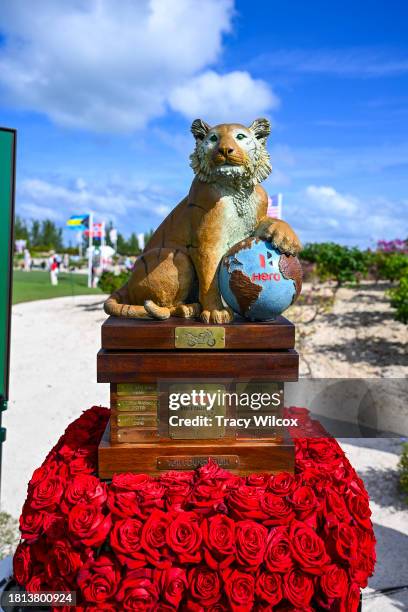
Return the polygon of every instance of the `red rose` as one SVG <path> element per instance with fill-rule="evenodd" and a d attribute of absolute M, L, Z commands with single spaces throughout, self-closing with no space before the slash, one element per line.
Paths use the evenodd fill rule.
<path fill-rule="evenodd" d="M 112 520 L 110 515 L 106 516 L 100 511 L 98 507 L 91 504 L 86 505 L 80 504 L 72 508 L 68 516 L 68 526 L 69 530 L 74 537 L 86 546 L 100 546 L 105 540 L 111 528 Z"/>
<path fill-rule="evenodd" d="M 70 577 L 77 572 L 82 565 L 81 555 L 70 544 L 67 540 L 60 540 L 53 543 L 52 547 L 52 551 L 49 559 L 53 565 L 55 564 L 59 575 L 65 577 Z"/>
<path fill-rule="evenodd" d="M 326 489 L 327 486 L 330 486 L 331 482 L 330 476 L 326 469 L 322 465 L 316 466 L 313 462 L 311 467 L 305 467 L 303 471 L 298 474 L 296 479 L 298 484 L 302 484 L 315 487 L 317 491 L 321 492 Z"/>
<path fill-rule="evenodd" d="M 341 612 L 357 612 L 358 608 L 359 608 L 361 592 L 360 589 L 356 583 L 352 583 L 349 588 L 348 594 L 347 595 L 342 603 Z"/>
<path fill-rule="evenodd" d="M 290 494 L 295 484 L 295 480 L 291 474 L 284 472 L 271 476 L 268 483 L 267 490 L 276 495 L 284 497 Z"/>
<path fill-rule="evenodd" d="M 222 481 L 221 482 L 211 483 L 208 484 L 204 482 L 198 484 L 194 487 L 190 502 L 192 508 L 201 512 L 208 510 L 216 510 L 224 500 L 225 493 Z"/>
<path fill-rule="evenodd" d="M 137 517 L 142 518 L 137 495 L 134 491 L 119 491 L 112 487 L 111 486 L 108 493 L 107 504 L 109 509 L 113 514 L 124 518 L 129 517 Z"/>
<path fill-rule="evenodd" d="M 195 471 L 170 471 L 162 474 L 160 480 L 164 486 L 169 488 L 175 485 L 183 484 L 187 484 L 193 486 L 195 478 Z"/>
<path fill-rule="evenodd" d="M 206 562 L 212 569 L 225 568 L 234 561 L 236 549 L 235 540 L 235 524 L 233 520 L 222 514 L 217 514 L 209 518 L 204 520 L 201 526 L 202 531 L 206 548 L 204 552 Z"/>
<path fill-rule="evenodd" d="M 304 610 L 309 604 L 314 592 L 313 580 L 300 569 L 293 569 L 283 577 L 284 583 L 284 596 L 289 600 L 292 605 L 301 610 Z"/>
<path fill-rule="evenodd" d="M 250 520 L 237 522 L 235 531 L 236 535 L 236 555 L 238 563 L 249 569 L 257 569 L 263 560 L 268 532 L 264 526 Z"/>
<path fill-rule="evenodd" d="M 224 586 L 225 592 L 227 596 L 231 612 L 249 612 L 253 610 L 255 583 L 254 577 L 252 575 L 235 570 L 228 569 L 223 572 Z"/>
<path fill-rule="evenodd" d="M 326 516 L 331 513 L 335 516 L 338 522 L 344 522 L 348 523 L 351 518 L 349 511 L 347 509 L 344 499 L 344 497 L 339 495 L 334 489 L 328 488 L 326 491 L 325 501 L 326 509 Z"/>
<path fill-rule="evenodd" d="M 260 507 L 260 500 L 264 490 L 258 488 L 245 485 L 241 485 L 237 489 L 232 491 L 227 499 L 227 504 L 229 508 L 231 516 L 239 520 L 250 519 L 263 519 L 264 515 Z"/>
<path fill-rule="evenodd" d="M 354 492 L 349 491 L 346 497 L 348 508 L 351 514 L 358 524 L 367 529 L 371 529 L 371 511 L 369 507 L 369 501 L 367 495 L 357 494 L 352 493 Z"/>
<path fill-rule="evenodd" d="M 339 523 L 335 528 L 331 530 L 331 540 L 334 549 L 340 559 L 348 561 L 349 563 L 357 559 L 358 542 L 356 534 L 356 529 L 344 523 Z"/>
<path fill-rule="evenodd" d="M 322 592 L 326 595 L 328 599 L 341 598 L 347 593 L 349 580 L 346 571 L 342 568 L 334 564 L 326 567 L 324 574 L 320 578 L 320 585 Z"/>
<path fill-rule="evenodd" d="M 93 504 L 101 507 L 105 502 L 107 498 L 106 484 L 101 482 L 97 477 L 85 474 L 79 474 L 69 483 L 66 489 L 64 499 L 61 505 L 62 511 L 69 512 L 69 507 L 78 504 Z"/>
<path fill-rule="evenodd" d="M 119 569 L 111 556 L 107 555 L 102 555 L 95 561 L 86 563 L 84 567 L 78 572 L 77 582 L 84 598 L 88 602 L 104 602 L 112 598 L 116 592 L 121 578 Z"/>
<path fill-rule="evenodd" d="M 329 438 L 318 438 L 314 439 L 308 439 L 308 450 L 310 458 L 317 463 L 332 463 L 339 455 L 340 448 L 335 441 Z"/>
<path fill-rule="evenodd" d="M 299 519 L 300 520 L 304 521 L 311 513 L 315 512 L 319 505 L 319 503 L 314 492 L 312 488 L 308 486 L 297 486 L 293 491 L 290 498 L 290 501 Z"/>
<path fill-rule="evenodd" d="M 265 489 L 268 483 L 270 476 L 266 474 L 259 473 L 255 473 L 255 474 L 248 475 L 246 478 L 246 484 L 249 486 L 254 486 L 256 487 Z"/>
<path fill-rule="evenodd" d="M 159 481 L 152 480 L 141 485 L 138 491 L 139 503 L 142 514 L 142 518 L 146 519 L 154 509 L 164 509 L 165 505 L 164 495 L 165 493 L 165 488 Z"/>
<path fill-rule="evenodd" d="M 139 520 L 128 518 L 117 521 L 114 525 L 110 535 L 110 544 L 116 555 L 120 563 L 131 569 L 136 569 L 145 565 L 146 561 L 145 555 L 141 551 L 141 534 L 143 525 Z"/>
<path fill-rule="evenodd" d="M 152 612 L 155 610 L 159 595 L 156 583 L 156 578 L 152 570 L 145 568 L 129 572 L 122 580 L 120 588 L 117 594 L 116 598 L 121 604 L 121 609 L 126 610 L 134 610 Z"/>
<path fill-rule="evenodd" d="M 91 474 L 95 472 L 95 464 L 90 458 L 80 457 L 75 457 L 71 460 L 69 462 L 68 466 L 71 477 L 81 474 Z"/>
<path fill-rule="evenodd" d="M 265 516 L 263 523 L 268 526 L 275 525 L 281 525 L 289 523 L 294 518 L 294 513 L 284 497 L 276 495 L 270 492 L 265 492 L 260 501 L 260 506 Z"/>
<path fill-rule="evenodd" d="M 259 600 L 266 602 L 272 606 L 276 606 L 282 599 L 282 580 L 280 574 L 276 573 L 262 572 L 258 577 L 256 583 L 256 594 Z"/>
<path fill-rule="evenodd" d="M 319 537 L 313 529 L 298 521 L 294 521 L 290 526 L 289 536 L 291 552 L 293 557 L 304 571 L 314 574 L 320 574 L 324 572 L 324 568 L 329 562 L 329 557 L 327 556 L 323 540 Z"/>
<path fill-rule="evenodd" d="M 179 512 L 170 523 L 167 530 L 166 537 L 167 544 L 176 555 L 181 563 L 198 563 L 201 559 L 201 546 L 202 536 L 200 527 L 198 523 L 198 516 L 193 512 Z"/>
<path fill-rule="evenodd" d="M 37 485 L 51 475 L 55 475 L 58 468 L 58 462 L 53 460 L 49 460 L 44 462 L 41 466 L 34 471 L 31 478 L 29 482 L 28 489 L 30 491 Z"/>
<path fill-rule="evenodd" d="M 43 533 L 46 522 L 47 513 L 40 511 L 34 511 L 30 506 L 28 502 L 26 502 L 23 507 L 22 513 L 19 520 L 19 524 L 22 538 L 28 542 L 32 542 L 38 539 L 41 534 Z"/>
<path fill-rule="evenodd" d="M 53 512 L 51 513 L 46 513 L 44 520 L 44 533 L 52 540 L 57 540 L 62 538 L 66 536 L 66 522 L 64 516 L 58 512 Z"/>
<path fill-rule="evenodd" d="M 33 509 L 38 510 L 46 509 L 48 510 L 52 510 L 58 506 L 63 493 L 63 484 L 61 480 L 58 476 L 50 475 L 39 481 L 37 485 L 32 488 L 30 499 L 30 504 Z"/>
<path fill-rule="evenodd" d="M 282 526 L 274 529 L 269 533 L 266 544 L 266 548 L 264 557 L 265 565 L 270 572 L 286 572 L 292 568 L 293 564 L 291 555 L 288 528 Z"/>
<path fill-rule="evenodd" d="M 357 583 L 359 587 L 364 588 L 368 585 L 368 577 L 372 575 L 374 571 L 375 561 L 375 553 L 370 556 L 359 550 L 357 560 L 353 561 L 350 573 L 353 581 Z"/>
<path fill-rule="evenodd" d="M 29 581 L 25 585 L 26 591 L 29 593 L 38 593 L 47 590 L 47 585 L 46 578 L 44 572 L 33 574 Z"/>
<path fill-rule="evenodd" d="M 159 510 L 154 510 L 146 522 L 144 523 L 141 538 L 141 545 L 146 554 L 148 561 L 157 567 L 166 567 L 171 565 L 166 549 L 166 531 L 172 519 L 170 515 Z"/>
<path fill-rule="evenodd" d="M 161 597 L 170 605 L 177 609 L 181 601 L 188 586 L 188 584 L 185 570 L 177 567 L 171 567 L 166 569 L 161 573 L 160 580 Z"/>
<path fill-rule="evenodd" d="M 197 476 L 199 481 L 224 480 L 230 480 L 232 476 L 230 472 L 220 467 L 216 461 L 210 457 L 205 465 L 198 468 L 197 472 Z"/>
<path fill-rule="evenodd" d="M 127 491 L 139 491 L 142 485 L 153 480 L 152 477 L 145 474 L 123 473 L 118 474 L 114 474 L 112 480 L 112 484 L 113 488 L 120 490 Z"/>
<path fill-rule="evenodd" d="M 194 472 L 190 471 L 186 472 L 181 472 L 171 471 L 162 475 L 160 479 L 162 483 L 166 488 L 165 499 L 167 511 L 178 510 L 182 510 L 190 495 L 193 487 L 194 477 Z"/>
<path fill-rule="evenodd" d="M 221 586 L 219 577 L 217 572 L 204 566 L 205 567 L 197 567 L 190 570 L 188 577 L 189 589 L 192 597 L 202 605 L 206 607 L 214 604 L 220 599 L 221 593 Z"/>
<path fill-rule="evenodd" d="M 24 585 L 28 582 L 31 577 L 33 566 L 31 554 L 31 548 L 28 544 L 24 543 L 20 543 L 17 548 L 14 555 L 13 562 L 13 573 L 16 580 L 19 584 Z"/>
<path fill-rule="evenodd" d="M 373 573 L 376 560 L 375 543 L 375 539 L 372 530 L 365 530 L 357 527 L 355 531 L 358 544 L 358 550 L 357 559 L 352 562 L 352 578 L 361 588 L 365 588 L 367 585 L 368 579 Z"/>

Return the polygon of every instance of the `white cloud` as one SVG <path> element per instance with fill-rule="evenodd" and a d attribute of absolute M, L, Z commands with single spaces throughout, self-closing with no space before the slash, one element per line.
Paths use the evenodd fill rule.
<path fill-rule="evenodd" d="M 3 3 L 0 20 L 0 31 L 5 37 L 5 42 L 0 48 L 0 84 L 4 101 L 19 107 L 46 114 L 55 122 L 64 126 L 110 132 L 127 132 L 144 127 L 149 120 L 162 115 L 167 111 L 169 96 L 177 109 L 191 116 L 179 93 L 181 88 L 189 94 L 191 86 L 205 81 L 212 74 L 220 93 L 225 92 L 228 84 L 234 87 L 234 93 L 221 108 L 247 117 L 260 106 L 265 109 L 276 100 L 265 83 L 253 80 L 249 74 L 231 73 L 223 76 L 202 71 L 217 61 L 222 51 L 222 36 L 232 30 L 233 0 L 123 0 L 119 3 L 112 0 L 65 0 L 61 2 L 43 0 L 30 7 L 26 0 Z M 261 104 L 254 102 L 254 95 L 246 96 L 252 85 L 252 91 L 261 96 Z M 241 84 L 243 93 L 241 101 L 236 90 Z M 199 107 L 204 113 L 208 109 L 201 103 Z"/>
<path fill-rule="evenodd" d="M 174 89 L 169 98 L 169 102 L 173 109 L 179 111 L 189 118 L 200 117 L 211 123 L 217 123 L 230 120 L 243 123 L 250 122 L 258 116 L 278 106 L 279 100 L 264 81 L 253 79 L 248 72 L 236 71 L 220 75 L 210 69 L 202 74 L 189 80 L 184 84 Z"/>
<path fill-rule="evenodd" d="M 27 218 L 48 218 L 63 222 L 73 214 L 83 214 L 91 210 L 103 219 L 116 221 L 121 223 L 127 233 L 134 230 L 139 223 L 147 220 L 152 225 L 157 225 L 168 213 L 170 209 L 167 202 L 168 194 L 154 185 L 126 184 L 125 188 L 121 182 L 87 186 L 81 178 L 76 179 L 71 186 L 36 178 L 22 180 L 18 185 L 17 194 L 17 212 Z"/>
<path fill-rule="evenodd" d="M 19 205 L 18 212 L 26 219 L 33 219 L 40 220 L 49 219 L 53 221 L 59 222 L 64 221 L 63 215 L 57 209 L 30 202 L 21 201 Z"/>
<path fill-rule="evenodd" d="M 291 223 L 298 232 L 303 243 L 312 242 L 334 241 L 343 244 L 364 246 L 374 246 L 378 240 L 385 239 L 404 238 L 408 232 L 408 222 L 400 216 L 404 201 L 376 196 L 372 197 L 364 197 L 348 194 L 342 194 L 338 192 L 331 186 L 320 186 L 310 185 L 304 189 L 291 194 L 284 203 L 285 220 Z"/>
<path fill-rule="evenodd" d="M 359 205 L 358 200 L 351 195 L 338 193 L 332 186 L 319 186 L 311 185 L 306 188 L 305 193 L 306 197 L 321 209 L 329 213 L 335 214 L 337 213 L 349 216 L 353 215 L 357 212 Z"/>

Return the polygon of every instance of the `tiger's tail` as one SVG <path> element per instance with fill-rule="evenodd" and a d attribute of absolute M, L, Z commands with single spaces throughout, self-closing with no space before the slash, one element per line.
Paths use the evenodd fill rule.
<path fill-rule="evenodd" d="M 130 301 L 127 284 L 118 290 L 112 293 L 104 303 L 104 310 L 106 314 L 125 318 L 146 319 L 150 319 L 153 317 L 146 310 L 144 306 L 138 305 L 132 305 L 128 303 Z"/>
<path fill-rule="evenodd" d="M 158 305 L 152 300 L 145 300 L 144 306 L 138 305 L 133 305 L 129 304 L 130 299 L 127 284 L 111 294 L 104 304 L 104 310 L 106 314 L 126 318 L 167 320 L 171 315 L 186 318 L 191 318 L 199 315 L 201 311 L 201 307 L 199 303 L 183 304 L 168 307 Z"/>

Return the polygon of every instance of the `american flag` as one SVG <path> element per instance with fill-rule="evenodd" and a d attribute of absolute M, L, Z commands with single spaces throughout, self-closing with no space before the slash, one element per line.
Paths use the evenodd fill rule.
<path fill-rule="evenodd" d="M 282 194 L 280 193 L 268 197 L 268 201 L 267 216 L 270 217 L 280 219 L 282 218 Z"/>

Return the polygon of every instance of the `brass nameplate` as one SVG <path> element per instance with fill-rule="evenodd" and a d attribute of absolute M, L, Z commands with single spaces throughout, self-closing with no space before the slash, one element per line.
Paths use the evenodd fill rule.
<path fill-rule="evenodd" d="M 175 348 L 190 349 L 221 349 L 225 348 L 225 328 L 217 326 L 207 327 L 203 327 L 175 327 Z"/>
<path fill-rule="evenodd" d="M 111 441 L 114 443 L 150 443 L 159 441 L 159 435 L 156 427 L 151 429 L 136 427 L 138 428 L 127 427 L 116 429 L 111 428 Z"/>
<path fill-rule="evenodd" d="M 116 415 L 116 424 L 120 427 L 157 427 L 157 415 L 144 415 L 123 413 Z"/>
<path fill-rule="evenodd" d="M 157 387 L 155 384 L 135 383 L 118 383 L 116 391 L 118 395 L 151 395 L 157 393 Z"/>
<path fill-rule="evenodd" d="M 138 413 L 155 412 L 157 413 L 158 401 L 157 399 L 145 398 L 128 398 L 124 399 L 118 398 L 116 402 L 116 406 L 117 410 L 122 411 L 134 412 Z"/>
<path fill-rule="evenodd" d="M 157 470 L 192 470 L 202 466 L 208 462 L 209 456 L 179 455 L 181 456 L 163 456 L 157 457 Z M 236 455 L 211 455 L 210 458 L 217 462 L 220 467 L 227 469 L 235 469 L 239 467 L 239 457 Z"/>

